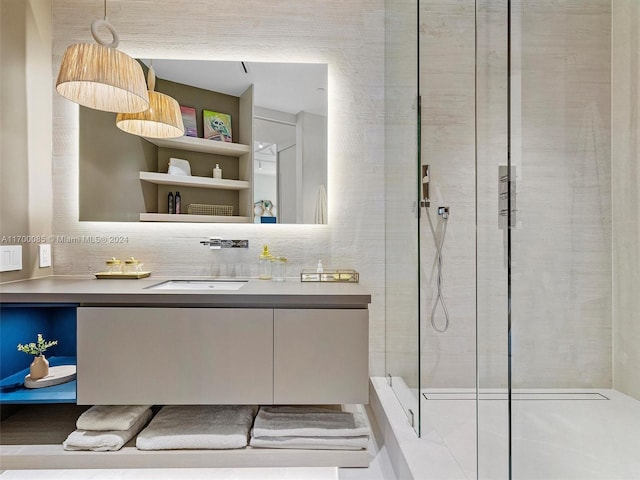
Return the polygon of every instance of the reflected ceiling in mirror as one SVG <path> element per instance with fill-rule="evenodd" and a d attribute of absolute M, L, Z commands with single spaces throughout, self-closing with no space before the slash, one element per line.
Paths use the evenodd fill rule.
<path fill-rule="evenodd" d="M 115 125 L 115 115 L 80 107 L 80 221 L 151 221 L 249 223 L 326 223 L 327 157 L 327 65 L 152 59 L 157 78 L 156 90 L 171 96 L 183 107 L 189 107 L 195 121 L 190 135 L 173 140 L 153 141 L 122 132 Z M 206 139 L 205 122 L 210 123 L 206 129 L 211 134 L 216 116 L 205 111 L 229 115 L 230 142 Z M 268 177 L 261 167 L 266 163 L 256 163 L 258 144 L 272 144 L 274 166 L 270 165 Z M 186 160 L 190 163 L 191 179 L 168 174 L 170 158 Z M 201 205 L 232 206 L 232 216 L 193 214 L 187 212 L 202 211 Z M 181 215 L 169 213 L 168 193 L 181 192 Z M 222 179 L 213 179 L 213 170 L 218 165 L 222 171 Z M 144 69 L 150 64 L 150 60 L 141 60 Z M 273 182 L 265 191 L 265 181 Z"/>

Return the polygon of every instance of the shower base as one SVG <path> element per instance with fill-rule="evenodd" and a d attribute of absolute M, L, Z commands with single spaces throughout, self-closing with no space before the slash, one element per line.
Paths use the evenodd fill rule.
<path fill-rule="evenodd" d="M 606 479 L 637 480 L 640 467 L 640 402 L 617 391 L 604 389 L 521 389 L 513 391 L 511 397 L 511 425 L 509 425 L 509 405 L 507 392 L 498 390 L 480 390 L 477 403 L 475 392 L 451 389 L 430 389 L 421 391 L 421 440 L 430 441 L 437 439 L 447 448 L 460 467 L 463 479 L 476 479 L 476 469 L 480 479 L 508 479 L 508 439 L 511 434 L 512 473 L 515 480 L 601 480 Z M 476 453 L 476 434 L 479 439 Z"/>

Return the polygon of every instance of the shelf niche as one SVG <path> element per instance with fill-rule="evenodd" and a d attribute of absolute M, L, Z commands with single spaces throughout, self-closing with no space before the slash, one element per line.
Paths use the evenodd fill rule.
<path fill-rule="evenodd" d="M 235 214 L 231 217 L 213 217 L 208 220 L 194 218 L 190 221 L 251 223 L 253 207 L 252 170 L 253 150 L 253 86 L 249 86 L 240 97 L 214 92 L 157 78 L 156 89 L 173 97 L 182 105 L 195 108 L 199 135 L 203 136 L 202 109 L 230 113 L 234 144 L 193 137 L 180 137 L 173 139 L 147 139 L 122 132 L 115 125 L 115 114 L 80 107 L 80 221 L 150 221 L 140 218 L 152 214 L 168 214 L 168 192 L 180 191 L 182 210 L 185 214 L 189 203 L 233 205 Z M 213 181 L 213 169 L 218 163 L 223 171 L 223 182 L 198 184 L 199 180 L 189 184 L 164 182 L 158 177 L 141 178 L 141 172 L 166 174 L 170 157 L 186 159 L 190 162 L 193 176 Z M 113 189 L 118 186 L 118 194 L 114 196 Z M 104 165 L 110 165 L 105 173 Z"/>

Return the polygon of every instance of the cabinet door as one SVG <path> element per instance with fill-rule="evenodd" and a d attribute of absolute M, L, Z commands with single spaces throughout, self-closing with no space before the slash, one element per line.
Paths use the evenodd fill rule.
<path fill-rule="evenodd" d="M 273 309 L 173 308 L 131 308 L 85 307 L 78 310 L 77 404 L 233 404 L 272 403 L 273 395 Z"/>
<path fill-rule="evenodd" d="M 274 314 L 274 403 L 311 404 L 329 404 L 368 403 L 368 343 L 368 309 L 275 309 Z"/>

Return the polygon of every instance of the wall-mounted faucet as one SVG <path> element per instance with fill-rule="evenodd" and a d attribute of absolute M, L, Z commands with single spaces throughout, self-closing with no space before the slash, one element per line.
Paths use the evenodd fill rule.
<path fill-rule="evenodd" d="M 208 245 L 210 249 L 233 248 L 249 248 L 249 240 L 224 240 L 218 237 L 212 237 L 207 241 L 200 241 L 200 243 L 204 245 Z"/>
<path fill-rule="evenodd" d="M 443 218 L 443 220 L 447 220 L 449 216 L 449 207 L 438 207 L 438 215 L 441 215 Z"/>

